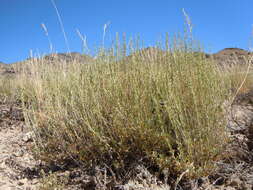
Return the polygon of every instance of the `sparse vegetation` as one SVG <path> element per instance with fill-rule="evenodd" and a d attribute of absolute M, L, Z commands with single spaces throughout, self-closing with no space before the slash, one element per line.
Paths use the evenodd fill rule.
<path fill-rule="evenodd" d="M 247 64 L 248 65 L 233 65 L 227 68 L 226 68 L 225 72 L 226 72 L 225 76 L 230 83 L 230 84 L 232 91 L 236 92 L 240 94 L 249 92 L 252 88 L 253 80 L 253 75 L 251 65 Z M 248 62 L 252 62 L 250 59 Z"/>
<path fill-rule="evenodd" d="M 67 184 L 66 179 L 65 180 L 63 176 L 62 178 L 59 177 L 55 174 L 49 174 L 48 176 L 44 173 L 43 172 L 43 177 L 42 175 L 40 186 L 39 185 L 37 189 L 40 190 L 53 190 L 51 189 L 58 190 L 62 190 L 66 189 L 66 186 L 63 184 Z"/>
<path fill-rule="evenodd" d="M 71 165 L 89 167 L 100 166 L 108 168 L 110 175 L 114 175 L 118 178 L 125 177 L 134 164 L 143 164 L 159 177 L 166 169 L 168 176 L 175 179 L 184 174 L 183 178 L 194 178 L 210 174 L 214 168 L 214 162 L 221 158 L 223 150 L 228 141 L 226 130 L 226 121 L 223 103 L 231 97 L 231 89 L 238 89 L 245 76 L 245 69 L 241 67 L 220 68 L 212 59 L 206 57 L 199 49 L 193 48 L 192 43 L 179 41 L 175 42 L 173 47 L 167 47 L 164 51 L 160 48 L 138 49 L 130 56 L 126 56 L 127 49 L 126 44 L 121 48 L 100 51 L 98 57 L 89 64 L 76 60 L 65 62 L 61 59 L 55 59 L 54 64 L 47 62 L 47 59 L 30 59 L 26 63 L 15 65 L 16 75 L 0 80 L 1 84 L 0 93 L 4 99 L 12 98 L 22 102 L 26 123 L 35 134 L 35 145 L 33 149 L 35 157 L 49 164 L 55 164 L 61 166 Z M 249 72 L 239 93 L 252 86 L 252 76 Z M 45 183 L 41 188 L 47 189 L 56 185 L 62 185 L 55 182 Z"/>
<path fill-rule="evenodd" d="M 213 163 L 226 143 L 225 122 L 222 106 L 223 102 L 228 98 L 228 90 L 223 79 L 214 62 L 205 58 L 202 54 L 193 53 L 199 51 L 185 44 L 183 48 L 180 41 L 180 47 L 169 48 L 165 51 L 159 51 L 150 59 L 144 56 L 145 52 L 118 61 L 112 54 L 99 59 L 94 64 L 83 64 L 79 62 L 67 63 L 60 62 L 52 65 L 39 61 L 30 63 L 26 72 L 21 73 L 17 79 L 18 91 L 23 103 L 26 122 L 36 134 L 36 144 L 34 152 L 38 158 L 50 163 L 62 164 L 71 161 L 90 167 L 97 165 L 107 165 L 119 176 L 124 175 L 124 171 L 128 170 L 132 164 L 141 162 L 150 167 L 158 168 L 160 172 L 165 168 L 169 170 L 169 175 L 177 177 L 184 171 L 189 170 L 186 176 L 194 177 L 206 174 L 212 171 Z M 140 59 L 142 55 L 146 59 Z"/>

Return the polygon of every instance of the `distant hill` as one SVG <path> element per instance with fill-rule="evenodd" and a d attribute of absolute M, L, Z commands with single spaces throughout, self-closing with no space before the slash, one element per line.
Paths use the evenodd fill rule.
<path fill-rule="evenodd" d="M 4 72 L 5 70 L 6 64 L 0 61 L 0 73 Z"/>
<path fill-rule="evenodd" d="M 96 59 L 88 55 L 81 54 L 77 52 L 72 52 L 70 53 L 55 53 L 46 55 L 39 58 L 30 58 L 24 61 L 17 62 L 12 64 L 5 64 L 2 62 L 0 62 L 0 75 L 6 75 L 4 74 L 10 75 L 14 74 L 18 70 L 14 68 L 21 68 L 29 62 L 41 62 L 50 64 L 67 63 L 71 63 L 75 62 L 87 64 L 88 63 L 94 63 Z M 250 56 L 253 56 L 253 53 L 239 48 L 226 48 L 214 54 L 207 54 L 203 52 L 195 52 L 196 55 L 203 54 L 207 59 L 212 59 L 220 65 L 222 66 L 226 65 L 241 64 L 246 64 Z M 121 60 L 119 60 L 124 62 L 131 60 L 144 62 L 148 62 L 163 58 L 167 53 L 161 49 L 154 47 L 147 47 L 149 48 L 144 48 L 132 53 Z"/>
<path fill-rule="evenodd" d="M 0 61 L 0 68 L 2 68 L 8 66 L 8 64 L 4 64 L 6 63 Z"/>
<path fill-rule="evenodd" d="M 0 62 L 0 76 L 11 75 L 15 73 L 15 72 L 11 64 L 6 64 L 2 62 Z"/>
<path fill-rule="evenodd" d="M 87 55 L 81 54 L 76 52 L 73 52 L 69 53 L 56 53 L 47 55 L 43 57 L 43 61 L 44 60 L 51 62 L 60 61 L 60 62 L 62 61 L 67 62 L 71 62 L 75 61 L 81 63 L 79 62 L 87 63 L 95 61 L 93 59 L 93 58 Z"/>
<path fill-rule="evenodd" d="M 253 55 L 252 52 L 247 51 L 243 49 L 237 48 L 226 48 L 216 53 L 211 55 L 216 62 L 221 65 L 226 65 L 241 64 L 245 64 L 247 63 L 249 58 Z"/>
<path fill-rule="evenodd" d="M 220 65 L 227 65 L 240 64 L 244 64 L 248 63 L 248 58 L 249 60 L 250 56 L 253 56 L 253 53 L 239 48 L 226 48 L 214 54 L 209 54 L 202 52 L 194 52 L 194 54 L 198 55 L 202 54 L 205 57 L 209 59 L 212 59 Z M 145 60 L 153 60 L 156 58 L 160 58 L 164 56 L 166 52 L 158 48 L 148 47 L 150 48 L 145 48 L 133 53 L 127 57 L 127 59 L 131 59 L 132 58 L 136 55 L 140 55 L 138 59 Z"/>
<path fill-rule="evenodd" d="M 22 70 L 26 70 L 29 69 L 29 65 L 27 65 L 31 63 L 34 64 L 38 63 L 39 64 L 43 63 L 44 64 L 56 65 L 65 63 L 69 64 L 70 63 L 78 63 L 85 64 L 92 63 L 96 60 L 90 56 L 76 52 L 73 52 L 69 53 L 54 53 L 46 55 L 39 57 L 34 57 L 26 59 L 27 60 L 17 62 L 10 64 L 11 69 L 16 72 L 18 72 Z"/>

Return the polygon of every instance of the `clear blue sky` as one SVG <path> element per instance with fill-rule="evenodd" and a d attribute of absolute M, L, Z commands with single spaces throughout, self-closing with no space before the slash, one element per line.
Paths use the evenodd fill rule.
<path fill-rule="evenodd" d="M 118 31 L 120 35 L 125 32 L 127 37 L 134 36 L 139 34 L 147 46 L 152 45 L 163 35 L 167 32 L 172 35 L 180 31 L 183 31 L 184 19 L 182 12 L 183 7 L 191 18 L 193 24 L 194 36 L 204 44 L 207 49 L 214 52 L 226 47 L 236 47 L 248 49 L 252 31 L 253 17 L 253 0 L 54 0 L 61 15 L 71 51 L 81 51 L 81 42 L 75 30 L 78 28 L 82 34 L 86 34 L 89 47 L 95 47 L 102 43 L 103 29 L 103 25 L 109 21 L 111 22 L 106 35 L 106 42 L 109 43 Z M 29 50 L 36 52 L 43 53 L 49 53 L 49 44 L 40 24 L 44 23 L 47 27 L 54 49 L 58 52 L 66 52 L 67 50 L 55 10 L 50 0 L 0 0 L 0 61 L 9 63 L 25 59 L 29 56 Z"/>

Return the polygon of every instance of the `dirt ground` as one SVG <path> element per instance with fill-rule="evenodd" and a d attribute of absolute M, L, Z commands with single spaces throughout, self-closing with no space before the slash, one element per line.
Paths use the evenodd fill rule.
<path fill-rule="evenodd" d="M 29 180 L 29 168 L 33 168 L 36 164 L 36 162 L 29 151 L 29 146 L 31 139 L 31 133 L 29 133 L 25 126 L 24 121 L 22 114 L 22 110 L 14 104 L 10 103 L 1 103 L 0 106 L 0 190 L 21 190 L 35 189 L 38 180 L 35 178 Z"/>

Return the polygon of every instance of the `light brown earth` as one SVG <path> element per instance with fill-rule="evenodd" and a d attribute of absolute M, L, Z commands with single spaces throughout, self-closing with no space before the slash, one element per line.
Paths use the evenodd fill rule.
<path fill-rule="evenodd" d="M 22 190 L 35 189 L 36 185 L 38 181 L 32 174 L 29 168 L 33 168 L 36 164 L 36 162 L 33 158 L 29 150 L 29 147 L 31 139 L 31 133 L 29 133 L 24 124 L 22 113 L 21 109 L 16 105 L 11 103 L 1 103 L 0 106 L 0 190 Z M 30 177 L 35 179 L 29 180 Z"/>

